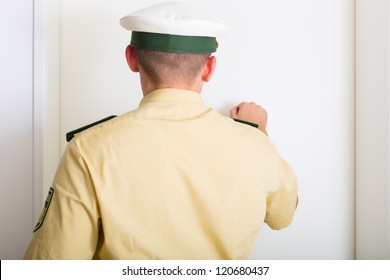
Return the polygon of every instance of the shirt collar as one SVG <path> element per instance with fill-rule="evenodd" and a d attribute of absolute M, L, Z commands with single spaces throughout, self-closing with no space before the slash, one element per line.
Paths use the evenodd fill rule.
<path fill-rule="evenodd" d="M 144 105 L 148 103 L 155 102 L 172 102 L 189 103 L 204 104 L 200 93 L 188 90 L 171 88 L 165 88 L 163 89 L 158 89 L 151 92 L 144 97 L 141 101 L 140 105 Z"/>

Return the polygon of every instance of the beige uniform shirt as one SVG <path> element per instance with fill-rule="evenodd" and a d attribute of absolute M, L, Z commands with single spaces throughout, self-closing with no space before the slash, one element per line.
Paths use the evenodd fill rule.
<path fill-rule="evenodd" d="M 287 163 L 281 159 L 269 138 L 257 129 L 222 116 L 202 102 L 200 94 L 189 91 L 173 89 L 161 89 L 153 92 L 143 98 L 138 109 L 89 129 L 77 135 L 69 144 L 60 162 L 43 214 L 25 255 L 25 259 L 90 259 L 94 257 L 105 259 L 243 259 L 250 258 L 256 236 L 265 221 L 272 228 L 279 229 L 290 225 L 294 215 L 297 193 L 295 175 Z"/>

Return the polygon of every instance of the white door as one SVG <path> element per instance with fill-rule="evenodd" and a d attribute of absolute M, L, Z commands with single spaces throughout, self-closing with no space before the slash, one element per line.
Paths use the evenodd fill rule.
<path fill-rule="evenodd" d="M 33 97 L 33 0 L 15 0 L 13 1 L 0 1 L 0 32 L 1 36 L 0 53 L 0 129 L 0 218 L 1 224 L 0 235 L 0 259 L 21 259 L 32 235 L 33 222 Z"/>
<path fill-rule="evenodd" d="M 216 54 L 218 62 L 214 78 L 203 90 L 204 101 L 226 115 L 227 109 L 242 101 L 254 101 L 263 105 L 269 112 L 269 134 L 281 153 L 292 165 L 298 175 L 300 202 L 294 223 L 287 229 L 279 232 L 271 231 L 265 225 L 261 232 L 253 255 L 253 259 L 354 259 L 354 243 L 354 0 L 295 0 L 281 0 L 273 1 L 261 0 L 223 1 L 194 0 L 190 1 L 213 10 L 231 22 L 231 33 L 219 41 L 220 48 Z M 157 2 L 153 1 L 66 0 L 61 2 L 60 108 L 61 152 L 64 148 L 66 132 L 110 115 L 122 113 L 137 107 L 141 97 L 141 93 L 137 75 L 130 73 L 124 58 L 124 51 L 131 35 L 119 26 L 119 18 L 129 12 Z"/>

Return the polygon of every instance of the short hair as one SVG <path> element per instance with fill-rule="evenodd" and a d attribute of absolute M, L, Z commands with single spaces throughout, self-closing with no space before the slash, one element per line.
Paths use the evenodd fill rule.
<path fill-rule="evenodd" d="M 198 54 L 178 53 L 146 50 L 142 49 L 135 49 L 135 55 L 137 59 L 139 67 L 145 72 L 152 82 L 159 84 L 166 82 L 178 82 L 188 84 L 192 84 L 200 73 L 211 54 Z"/>

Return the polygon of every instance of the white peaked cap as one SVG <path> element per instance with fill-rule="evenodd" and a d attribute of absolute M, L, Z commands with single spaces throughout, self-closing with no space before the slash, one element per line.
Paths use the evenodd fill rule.
<path fill-rule="evenodd" d="M 133 43 L 137 46 L 137 42 L 142 41 L 140 48 L 150 49 L 148 43 L 144 44 L 144 35 L 153 34 L 158 36 L 152 39 L 152 49 L 166 51 L 189 52 L 198 52 L 195 45 L 194 51 L 186 50 L 186 40 L 189 39 L 188 44 L 196 44 L 196 38 L 212 38 L 221 37 L 225 35 L 229 29 L 226 21 L 220 17 L 208 11 L 195 6 L 180 2 L 165 2 L 136 11 L 120 19 L 121 26 L 130 31 L 133 31 L 133 37 L 137 32 L 143 35 L 142 39 L 138 38 L 140 34 L 136 34 L 136 38 L 131 38 Z M 175 46 L 177 41 L 180 41 L 179 45 Z M 163 46 L 159 47 L 159 40 Z M 165 35 L 160 37 L 158 34 Z M 173 48 L 167 45 L 173 45 Z M 201 42 L 199 46 L 204 43 Z"/>

